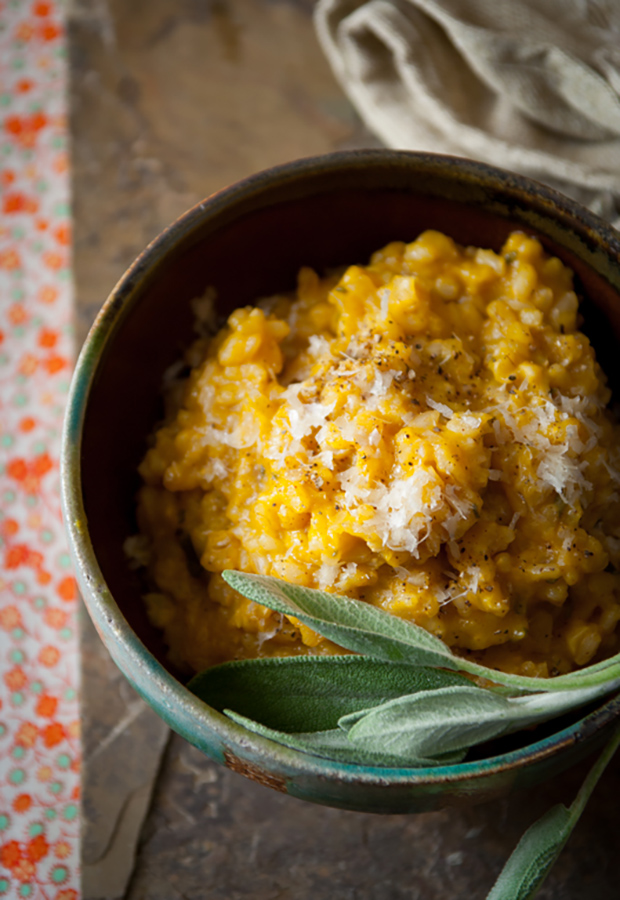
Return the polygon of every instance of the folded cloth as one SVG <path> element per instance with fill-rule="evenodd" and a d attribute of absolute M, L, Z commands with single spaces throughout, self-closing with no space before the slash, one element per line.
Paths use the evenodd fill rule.
<path fill-rule="evenodd" d="M 620 4 L 615 0 L 319 0 L 315 14 L 316 32 L 337 77 L 369 128 L 391 148 L 441 152 L 474 158 L 537 178 L 561 189 L 620 226 Z"/>

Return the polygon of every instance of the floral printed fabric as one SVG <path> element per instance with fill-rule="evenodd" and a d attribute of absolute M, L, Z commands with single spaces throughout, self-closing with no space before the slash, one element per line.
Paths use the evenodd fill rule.
<path fill-rule="evenodd" d="M 59 443 L 73 349 L 66 103 L 67 67 L 61 3 L 0 0 L 0 897 L 77 900 L 79 879 L 79 776 L 78 659 L 75 588 L 61 522 L 59 500 Z"/>

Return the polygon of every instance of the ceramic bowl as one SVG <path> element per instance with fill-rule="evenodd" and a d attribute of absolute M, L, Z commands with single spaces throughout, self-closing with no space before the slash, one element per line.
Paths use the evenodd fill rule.
<path fill-rule="evenodd" d="M 62 480 L 64 512 L 79 585 L 98 632 L 118 666 L 141 695 L 172 728 L 213 759 L 272 788 L 315 802 L 362 811 L 415 812 L 498 796 L 548 778 L 580 760 L 603 743 L 620 715 L 620 699 L 611 699 L 582 718 L 536 731 L 529 745 L 490 744 L 485 758 L 433 769 L 398 769 L 345 765 L 287 749 L 245 730 L 192 695 L 168 664 L 162 638 L 146 619 L 137 576 L 126 565 L 122 544 L 135 530 L 134 500 L 138 484 L 136 471 L 149 435 L 162 413 L 160 394 L 163 373 L 193 338 L 190 301 L 214 285 L 221 314 L 254 301 L 257 297 L 294 288 L 299 267 L 307 264 L 319 270 L 354 262 L 365 263 L 371 252 L 392 240 L 411 241 L 427 227 L 445 231 L 460 243 L 499 248 L 509 232 L 516 228 L 536 235 L 547 249 L 575 270 L 586 326 L 605 370 L 613 376 L 620 332 L 620 235 L 589 211 L 542 185 L 482 164 L 450 157 L 378 150 L 347 152 L 296 161 L 258 174 L 217 193 L 184 214 L 149 245 L 121 279 L 102 308 L 82 350 L 73 381 L 64 433 Z"/>

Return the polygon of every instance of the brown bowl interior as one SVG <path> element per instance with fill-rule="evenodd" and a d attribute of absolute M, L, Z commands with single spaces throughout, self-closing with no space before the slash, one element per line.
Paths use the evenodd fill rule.
<path fill-rule="evenodd" d="M 620 295 L 589 262 L 601 253 L 588 226 L 576 222 L 579 238 L 567 237 L 567 225 L 548 222 L 559 215 L 548 202 L 525 196 L 511 185 L 484 192 L 477 183 L 464 187 L 445 173 L 437 178 L 412 178 L 386 188 L 358 175 L 356 186 L 331 177 L 312 185 L 311 180 L 265 192 L 242 192 L 230 207 L 210 218 L 195 210 L 170 229 L 171 236 L 184 228 L 185 236 L 171 252 L 165 239 L 148 252 L 137 271 L 127 276 L 109 302 L 126 310 L 99 360 L 84 425 L 82 455 L 82 479 L 89 532 L 103 575 L 121 611 L 148 649 L 170 670 L 161 636 L 148 622 L 141 600 L 140 578 L 126 567 L 122 546 L 126 537 L 135 532 L 134 499 L 138 485 L 136 468 L 145 451 L 147 438 L 162 415 L 160 395 L 162 374 L 192 340 L 191 299 L 201 295 L 208 286 L 216 287 L 219 312 L 224 315 L 265 295 L 294 288 L 299 267 L 309 265 L 320 271 L 345 264 L 366 262 L 372 252 L 392 240 L 410 241 L 427 228 L 442 230 L 459 242 L 498 249 L 514 227 L 537 235 L 549 252 L 557 255 L 577 272 L 577 290 L 583 297 L 584 326 L 615 389 L 619 369 L 614 364 L 620 336 Z M 531 209 L 539 204 L 537 227 L 532 225 Z"/>

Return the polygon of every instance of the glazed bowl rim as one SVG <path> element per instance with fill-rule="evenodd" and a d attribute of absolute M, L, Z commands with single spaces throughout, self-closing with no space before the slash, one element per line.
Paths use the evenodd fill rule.
<path fill-rule="evenodd" d="M 620 696 L 614 697 L 575 723 L 526 746 L 488 758 L 429 768 L 388 768 L 342 763 L 288 748 L 248 730 L 201 701 L 178 680 L 147 649 L 126 620 L 106 584 L 89 536 L 81 485 L 81 444 L 88 401 L 100 361 L 132 306 L 139 303 L 145 288 L 173 253 L 191 241 L 191 237 L 208 219 L 215 219 L 240 200 L 309 175 L 350 170 L 375 164 L 401 167 L 408 163 L 419 172 L 431 172 L 448 167 L 462 179 L 482 182 L 489 189 L 513 189 L 526 196 L 530 205 L 550 212 L 567 225 L 579 223 L 579 234 L 585 234 L 610 257 L 615 252 L 620 260 L 620 235 L 612 226 L 571 199 L 531 179 L 479 162 L 446 155 L 388 150 L 353 150 L 303 158 L 253 174 L 215 193 L 189 209 L 154 238 L 120 278 L 96 317 L 79 355 L 70 388 L 62 438 L 61 461 L 61 504 L 76 574 L 89 614 L 115 661 L 150 705 L 155 706 L 170 726 L 198 745 L 195 732 L 215 734 L 223 743 L 243 755 L 248 752 L 265 763 L 278 762 L 298 772 L 343 780 L 385 785 L 452 784 L 523 767 L 542 759 L 552 757 L 595 734 L 620 715 Z M 141 689 L 132 676 L 140 672 L 150 689 Z M 620 268 L 616 286 L 620 290 Z"/>

